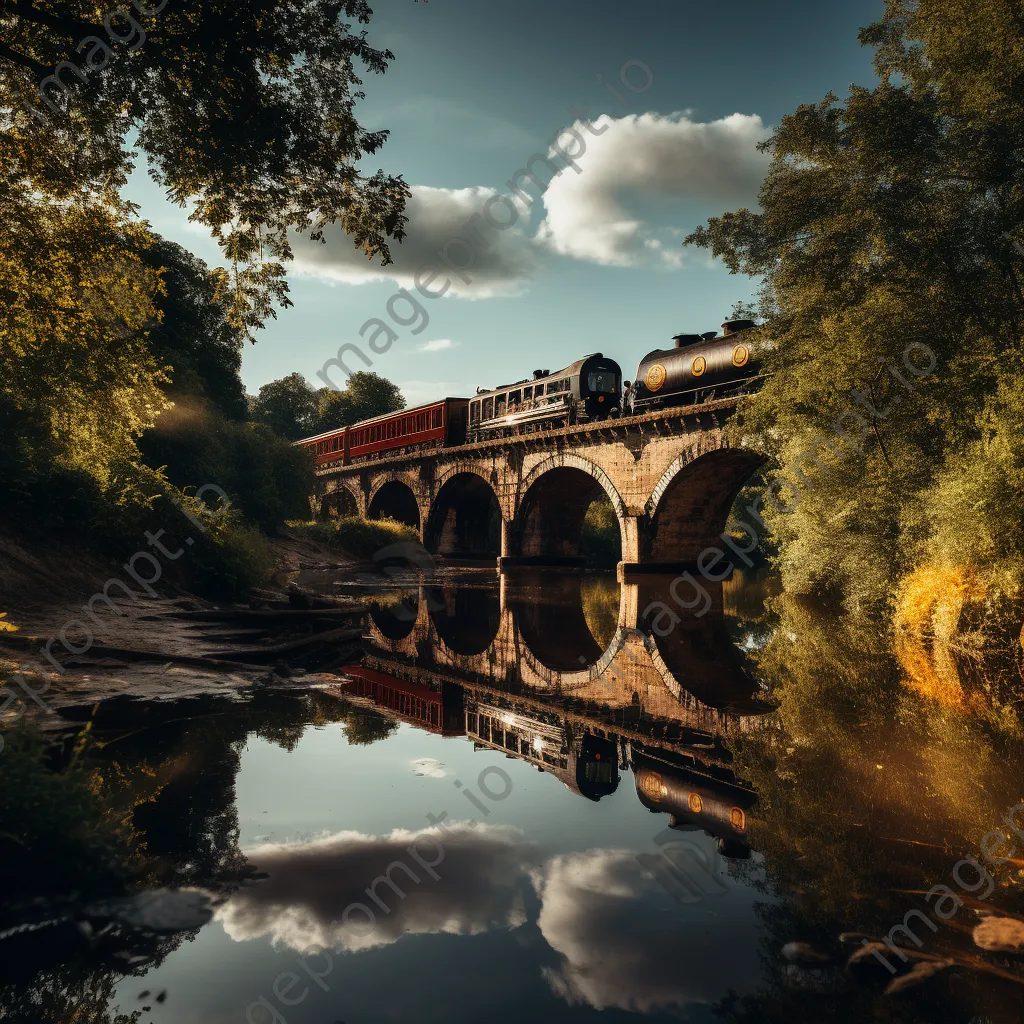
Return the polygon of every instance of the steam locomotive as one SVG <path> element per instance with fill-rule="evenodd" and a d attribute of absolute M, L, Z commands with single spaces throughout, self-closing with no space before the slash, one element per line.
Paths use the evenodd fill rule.
<path fill-rule="evenodd" d="M 553 374 L 548 370 L 535 370 L 532 378 L 491 390 L 478 390 L 477 396 L 470 400 L 467 440 L 472 441 L 484 438 L 608 418 L 621 412 L 622 374 L 618 364 L 599 353 L 586 357 Z"/>
<path fill-rule="evenodd" d="M 693 404 L 751 389 L 761 370 L 750 334 L 757 326 L 752 320 L 727 320 L 722 326 L 723 333 L 681 334 L 674 337 L 674 348 L 653 350 L 641 359 L 634 382 L 623 381 L 620 365 L 600 353 L 589 355 L 558 371 L 535 370 L 532 377 L 493 389 L 480 389 L 472 399 L 447 398 L 412 409 L 402 410 L 300 440 L 295 444 L 314 450 L 318 466 L 352 463 L 436 447 L 451 447 L 500 437 L 640 414 L 662 407 Z"/>

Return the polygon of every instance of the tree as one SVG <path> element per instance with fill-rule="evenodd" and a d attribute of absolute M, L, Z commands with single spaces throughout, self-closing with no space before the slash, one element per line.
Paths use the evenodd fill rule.
<path fill-rule="evenodd" d="M 289 232 L 303 232 L 320 241 L 327 226 L 339 223 L 368 257 L 390 263 L 387 238 L 403 238 L 408 187 L 400 177 L 359 171 L 359 160 L 380 150 L 389 133 L 365 130 L 355 118 L 354 105 L 362 96 L 356 62 L 380 75 L 394 55 L 374 48 L 350 23 L 368 24 L 372 11 L 363 0 L 256 0 L 242 5 L 224 0 L 179 4 L 133 0 L 132 9 L 102 16 L 104 9 L 86 0 L 0 0 L 0 109 L 5 122 L 0 157 L 8 187 L 58 200 L 91 197 L 114 206 L 134 158 L 125 141 L 131 136 L 173 202 L 194 207 L 190 219 L 210 228 L 232 270 L 220 272 L 221 285 L 232 284 L 228 322 L 251 332 L 288 301 L 284 270 L 292 255 Z"/>
<path fill-rule="evenodd" d="M 711 249 L 731 270 L 762 278 L 762 347 L 769 377 L 743 421 L 779 463 L 788 484 L 768 500 L 766 518 L 780 543 L 784 581 L 793 590 L 841 589 L 852 602 L 884 600 L 896 581 L 920 559 L 966 558 L 992 566 L 1024 565 L 1024 531 L 1011 509 L 1019 504 L 1023 476 L 1021 418 L 1011 413 L 1021 389 L 1024 186 L 1024 124 L 1018 113 L 1024 100 L 1024 29 L 1014 0 L 952 5 L 941 0 L 889 0 L 883 20 L 861 32 L 862 42 L 878 46 L 876 66 L 882 81 L 875 89 L 854 87 L 843 104 L 832 94 L 785 117 L 765 146 L 774 159 L 759 195 L 761 213 L 745 209 L 714 218 L 685 241 Z M 950 497 L 980 477 L 989 485 L 973 504 Z M 943 537 L 974 538 L 952 553 Z"/>
<path fill-rule="evenodd" d="M 372 371 L 358 371 L 349 376 L 344 390 L 339 391 L 329 388 L 321 388 L 317 394 L 318 409 L 316 431 L 321 432 L 352 424 L 377 416 L 405 408 L 406 403 L 397 385 Z"/>
<path fill-rule="evenodd" d="M 164 292 L 156 301 L 162 318 L 149 332 L 149 350 L 160 364 L 170 365 L 169 380 L 164 389 L 171 399 L 198 398 L 207 399 L 229 419 L 244 420 L 248 414 L 245 392 L 240 378 L 242 334 L 228 324 L 224 305 L 217 301 L 215 279 L 203 262 L 176 243 L 154 236 L 151 244 L 140 253 L 143 264 L 160 274 Z"/>
<path fill-rule="evenodd" d="M 147 242 L 144 230 L 113 209 L 91 203 L 49 204 L 36 197 L 22 197 L 0 180 L 0 371 L 0 405 L 5 421 L 4 459 L 30 465 L 44 463 L 87 473 L 105 487 L 125 468 L 137 462 L 136 439 L 168 403 L 160 387 L 168 381 L 164 369 L 148 350 L 144 330 L 157 317 L 154 302 L 160 279 L 136 254 Z"/>
<path fill-rule="evenodd" d="M 296 441 L 315 432 L 317 412 L 317 393 L 300 373 L 292 373 L 286 377 L 269 383 L 261 387 L 257 397 L 251 401 L 251 416 L 255 422 L 264 424 L 281 437 Z"/>

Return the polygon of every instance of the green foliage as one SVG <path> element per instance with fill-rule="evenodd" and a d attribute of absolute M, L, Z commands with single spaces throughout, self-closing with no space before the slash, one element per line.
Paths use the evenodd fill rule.
<path fill-rule="evenodd" d="M 139 441 L 142 451 L 149 465 L 162 466 L 170 482 L 179 488 L 198 487 L 210 483 L 224 489 L 247 520 L 272 533 L 287 519 L 307 514 L 314 481 L 312 463 L 309 453 L 286 442 L 264 425 L 232 421 L 203 401 L 181 401 L 160 417 L 154 427 Z"/>
<path fill-rule="evenodd" d="M 1018 114 L 1024 99 L 1024 28 L 1013 0 L 990 0 L 974 5 L 890 0 L 884 19 L 861 36 L 879 47 L 877 66 L 883 81 L 874 89 L 854 87 L 843 104 L 833 94 L 782 119 L 766 146 L 774 160 L 759 197 L 761 212 L 742 210 L 713 219 L 687 239 L 721 257 L 730 269 L 763 279 L 761 346 L 769 377 L 743 424 L 777 460 L 787 484 L 764 516 L 780 546 L 780 563 L 787 588 L 801 592 L 836 589 L 855 605 L 885 601 L 899 577 L 922 560 L 965 556 L 991 569 L 998 560 L 1019 557 L 1021 537 L 1011 509 L 1019 504 L 1021 479 L 1012 452 L 1020 434 L 1010 409 L 1021 388 L 1024 250 L 1015 248 L 1024 218 L 1024 124 Z M 922 373 L 931 360 L 923 346 L 935 354 L 935 373 Z M 839 416 L 847 438 L 836 436 Z"/>
<path fill-rule="evenodd" d="M 140 863 L 141 849 L 131 827 L 130 815 L 113 811 L 107 798 L 108 786 L 103 773 L 88 770 L 75 756 L 62 771 L 55 770 L 45 736 L 30 728 L 20 727 L 3 732 L 4 745 L 0 763 L 0 856 L 23 894 L 52 893 L 57 878 L 64 893 L 85 889 L 95 892 L 117 890 Z M 116 780 L 116 766 L 111 766 L 106 773 Z"/>
<path fill-rule="evenodd" d="M 371 557 L 380 550 L 396 543 L 419 543 L 418 533 L 409 526 L 389 519 L 365 520 L 358 517 L 343 517 L 329 521 L 289 522 L 288 526 L 293 530 L 318 542 L 337 547 L 352 555 L 360 557 Z"/>
<path fill-rule="evenodd" d="M 590 505 L 585 516 L 582 531 L 582 550 L 591 564 L 603 567 L 614 567 L 621 558 L 621 540 L 619 524 L 615 511 L 608 499 L 597 499 Z"/>
<path fill-rule="evenodd" d="M 318 409 L 316 392 L 300 373 L 294 373 L 260 387 L 258 396 L 250 400 L 250 414 L 253 421 L 264 425 L 280 437 L 292 440 L 298 440 L 316 433 L 317 414 Z"/>
<path fill-rule="evenodd" d="M 324 432 L 405 408 L 406 402 L 397 385 L 372 371 L 358 371 L 348 376 L 345 389 L 338 391 L 324 387 L 317 392 L 317 417 L 313 432 Z"/>
<path fill-rule="evenodd" d="M 216 0 L 199 4 L 153 4 L 149 16 L 132 9 L 141 30 L 109 49 L 102 19 L 106 9 L 80 0 L 43 0 L 4 6 L 5 34 L 0 50 L 0 104 L 6 128 L 0 140 L 0 160 L 9 185 L 22 194 L 35 193 L 63 200 L 94 196 L 114 205 L 135 156 L 125 143 L 131 136 L 172 202 L 193 207 L 192 220 L 211 229 L 231 269 L 217 272 L 222 285 L 231 285 L 229 323 L 251 332 L 274 314 L 274 304 L 290 305 L 283 270 L 292 256 L 289 231 L 300 231 L 320 241 L 329 225 L 340 224 L 366 256 L 390 262 L 387 238 L 403 238 L 408 187 L 400 177 L 360 171 L 361 158 L 377 152 L 388 137 L 385 131 L 366 131 L 355 118 L 355 102 L 362 97 L 357 61 L 377 75 L 385 71 L 393 54 L 371 47 L 363 31 L 353 31 L 352 22 L 367 24 L 372 12 L 364 0 L 303 0 L 285 5 L 269 0 L 242 4 Z M 90 74 L 63 72 L 66 89 L 48 88 L 49 104 L 37 100 L 39 85 L 64 60 Z M 100 41 L 83 51 L 78 45 L 89 36 Z"/>
<path fill-rule="evenodd" d="M 352 705 L 346 714 L 343 730 L 349 743 L 353 745 L 369 745 L 387 738 L 398 730 L 398 722 L 374 709 Z"/>
<path fill-rule="evenodd" d="M 374 372 L 358 371 L 348 378 L 345 389 L 337 391 L 330 388 L 314 389 L 300 373 L 294 373 L 261 387 L 258 396 L 250 398 L 250 414 L 254 421 L 264 424 L 280 436 L 293 441 L 405 408 L 405 401 L 397 385 Z"/>
<path fill-rule="evenodd" d="M 151 244 L 140 253 L 143 263 L 161 276 L 162 292 L 156 302 L 162 319 L 150 329 L 148 348 L 158 364 L 171 366 L 165 392 L 176 401 L 186 398 L 205 398 L 229 419 L 244 420 L 248 414 L 245 392 L 240 379 L 242 335 L 228 324 L 225 306 L 218 300 L 216 280 L 204 263 L 175 243 L 153 235 Z"/>
<path fill-rule="evenodd" d="M 129 222 L 122 207 L 90 203 L 54 204 L 35 196 L 19 197 L 0 180 L 0 341 L 0 415 L 4 422 L 7 465 L 26 460 L 92 475 L 101 487 L 109 484 L 117 466 L 137 459 L 135 439 L 167 404 L 160 386 L 167 381 L 163 367 L 148 350 L 144 330 L 155 317 L 154 297 L 160 287 L 157 275 L 145 267 L 135 252 L 146 245 L 146 233 Z"/>

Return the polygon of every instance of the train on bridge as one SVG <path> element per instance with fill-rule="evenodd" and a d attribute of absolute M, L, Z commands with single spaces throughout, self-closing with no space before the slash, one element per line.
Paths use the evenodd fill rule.
<path fill-rule="evenodd" d="M 317 465 L 346 464 L 428 449 L 455 447 L 479 441 L 640 414 L 663 407 L 695 404 L 753 389 L 762 372 L 749 334 L 758 326 L 751 320 L 730 320 L 723 323 L 721 337 L 715 332 L 676 335 L 673 348 L 652 350 L 641 359 L 633 382 L 624 379 L 618 363 L 600 353 L 587 356 L 558 371 L 536 370 L 531 377 L 493 389 L 480 389 L 472 399 L 448 397 L 411 409 L 386 414 L 300 440 L 295 444 L 314 450 Z"/>

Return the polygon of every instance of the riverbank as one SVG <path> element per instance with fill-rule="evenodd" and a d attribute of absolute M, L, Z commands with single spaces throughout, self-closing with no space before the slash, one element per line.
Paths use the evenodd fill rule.
<path fill-rule="evenodd" d="M 0 532 L 0 609 L 5 629 L 0 634 L 0 678 L 11 695 L 0 714 L 4 725 L 25 718 L 48 730 L 67 725 L 60 712 L 119 697 L 138 699 L 178 699 L 206 693 L 232 694 L 251 686 L 307 687 L 332 680 L 329 669 L 359 658 L 361 605 L 305 595 L 293 583 L 300 572 L 312 569 L 351 568 L 359 562 L 339 547 L 325 545 L 299 531 L 287 531 L 268 541 L 274 565 L 267 587 L 252 589 L 246 603 L 221 604 L 185 590 L 170 580 L 153 581 L 152 595 L 123 586 L 124 565 L 56 539 L 42 547 Z"/>

